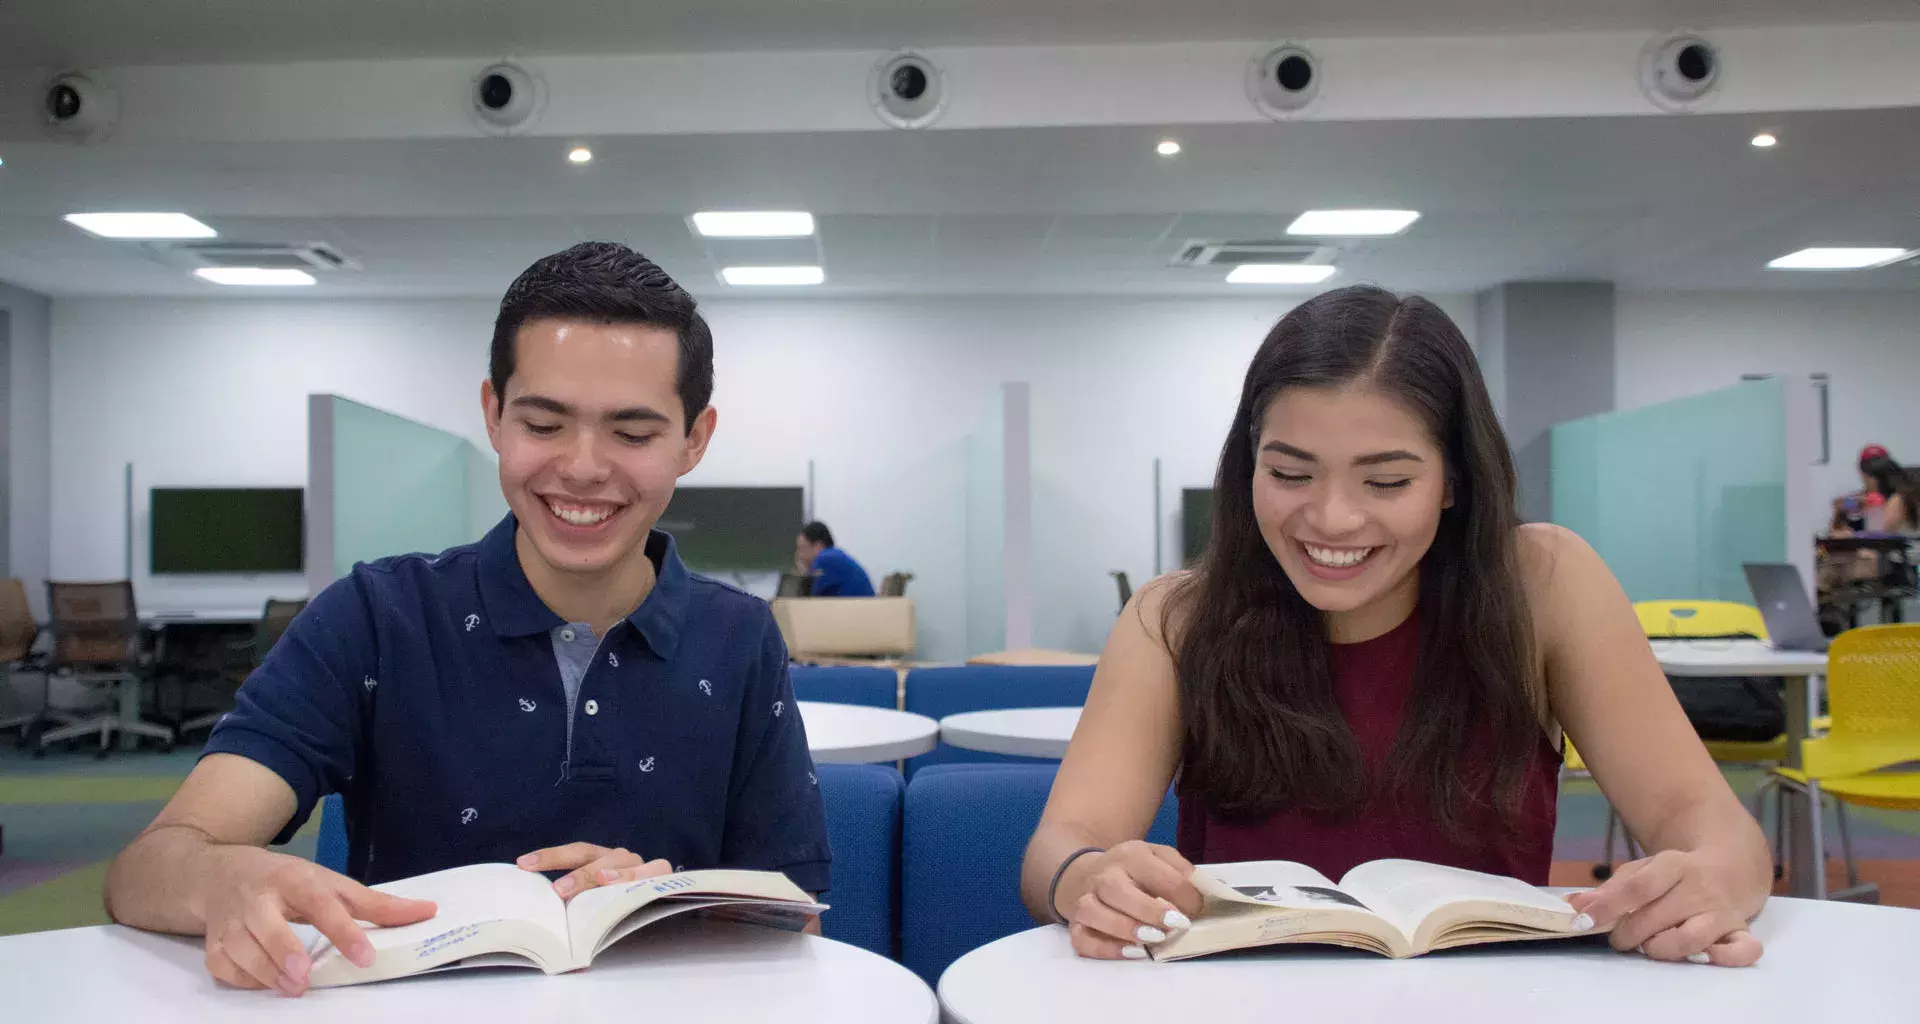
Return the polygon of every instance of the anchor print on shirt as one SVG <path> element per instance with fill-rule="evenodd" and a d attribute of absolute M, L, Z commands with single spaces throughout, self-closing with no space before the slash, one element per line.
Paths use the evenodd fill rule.
<path fill-rule="evenodd" d="M 471 632 L 479 623 L 481 618 L 476 614 L 470 614 L 463 619 L 466 632 Z"/>
<path fill-rule="evenodd" d="M 616 655 L 610 652 L 608 659 L 610 666 L 614 668 L 619 668 L 619 662 Z"/>
<path fill-rule="evenodd" d="M 477 817 L 477 810 L 471 807 L 467 807 L 461 813 L 460 818 L 461 824 L 465 825 L 473 822 Z"/>
<path fill-rule="evenodd" d="M 363 679 L 363 686 L 368 692 L 372 692 L 378 685 L 376 680 L 370 676 Z"/>
<path fill-rule="evenodd" d="M 702 678 L 698 683 L 698 687 L 704 695 L 712 696 L 712 689 L 710 681 Z"/>
<path fill-rule="evenodd" d="M 655 758 L 650 756 L 639 762 L 637 766 L 642 773 L 652 773 L 655 769 Z"/>
<path fill-rule="evenodd" d="M 784 701 L 775 701 L 772 707 L 773 715 L 777 718 L 781 717 L 784 710 Z"/>
<path fill-rule="evenodd" d="M 536 710 L 536 702 L 526 698 L 519 698 L 518 703 L 521 711 L 530 713 Z"/>

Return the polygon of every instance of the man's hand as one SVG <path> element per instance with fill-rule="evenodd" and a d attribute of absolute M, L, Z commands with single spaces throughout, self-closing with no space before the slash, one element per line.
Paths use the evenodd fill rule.
<path fill-rule="evenodd" d="M 412 924 L 432 918 L 438 909 L 431 901 L 413 900 L 378 892 L 304 859 L 252 847 L 223 849 L 224 870 L 219 873 L 220 885 L 205 895 L 205 963 L 210 975 L 227 984 L 246 989 L 272 988 L 289 997 L 305 992 L 312 960 L 289 926 L 289 920 L 311 924 L 354 964 L 364 967 L 373 963 L 373 950 L 357 920 L 388 927 Z"/>
<path fill-rule="evenodd" d="M 538 850 L 521 856 L 516 862 L 522 869 L 539 872 L 562 870 L 571 872 L 553 883 L 553 890 L 566 901 L 593 887 L 630 882 L 672 873 L 672 864 L 662 859 L 647 861 L 623 848 L 611 849 L 587 843 L 574 843 Z"/>

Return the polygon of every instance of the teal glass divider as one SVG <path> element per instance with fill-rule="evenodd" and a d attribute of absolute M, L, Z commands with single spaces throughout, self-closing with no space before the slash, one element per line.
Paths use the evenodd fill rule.
<path fill-rule="evenodd" d="M 437 552 L 478 539 L 505 511 L 491 461 L 465 438 L 373 407 L 333 396 L 333 574 L 344 576 L 355 563 L 408 552 Z"/>
<path fill-rule="evenodd" d="M 1552 520 L 1584 536 L 1606 561 L 1632 600 L 1716 599 L 1751 603 L 1742 563 L 1787 561 L 1787 448 L 1786 395 L 1782 381 L 1767 379 L 1633 410 L 1603 414 L 1554 426 L 1551 439 Z"/>

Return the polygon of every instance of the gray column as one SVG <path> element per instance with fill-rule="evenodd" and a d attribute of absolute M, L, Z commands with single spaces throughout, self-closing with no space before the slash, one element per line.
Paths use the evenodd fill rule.
<path fill-rule="evenodd" d="M 1615 288 L 1611 282 L 1536 282 L 1503 284 L 1478 295 L 1480 358 L 1517 463 L 1520 513 L 1528 522 L 1551 519 L 1550 428 L 1558 423 L 1612 410 L 1615 403 Z"/>

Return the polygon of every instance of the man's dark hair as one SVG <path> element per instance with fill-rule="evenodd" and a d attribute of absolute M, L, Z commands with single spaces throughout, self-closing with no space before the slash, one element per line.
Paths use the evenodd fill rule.
<path fill-rule="evenodd" d="M 806 524 L 801 531 L 801 535 L 810 543 L 821 544 L 827 547 L 834 547 L 835 545 L 832 533 L 823 522 L 814 521 Z"/>
<path fill-rule="evenodd" d="M 517 332 L 527 321 L 544 318 L 586 319 L 603 323 L 644 324 L 672 329 L 678 337 L 679 355 L 676 384 L 688 430 L 711 399 L 713 380 L 712 336 L 709 327 L 696 310 L 696 300 L 653 262 L 623 245 L 609 242 L 585 242 L 536 261 L 509 286 L 500 304 L 492 339 L 489 373 L 496 398 L 504 404 L 507 383 L 515 369 Z"/>

